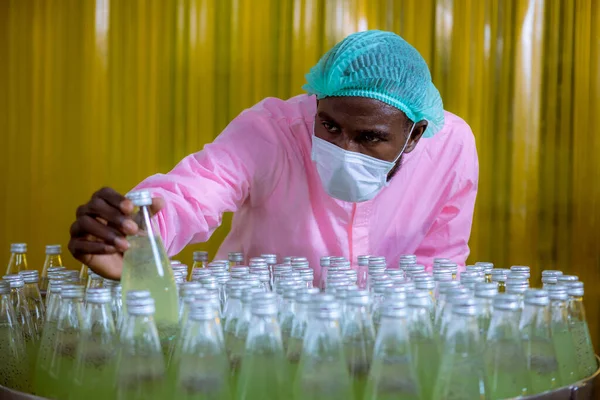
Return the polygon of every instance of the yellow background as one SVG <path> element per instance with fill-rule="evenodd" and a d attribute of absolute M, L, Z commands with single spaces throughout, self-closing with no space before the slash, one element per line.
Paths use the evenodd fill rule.
<path fill-rule="evenodd" d="M 76 206 L 86 201 L 95 190 L 106 184 L 124 192 L 148 175 L 169 170 L 180 158 L 203 147 L 240 111 L 267 96 L 287 97 L 300 93 L 304 74 L 329 47 L 351 32 L 371 28 L 393 30 L 415 45 L 429 64 L 447 109 L 465 118 L 476 134 L 481 165 L 479 194 L 472 237 L 472 260 L 490 260 L 502 267 L 518 264 L 531 265 L 537 278 L 541 269 L 560 269 L 580 276 L 585 283 L 588 315 L 597 345 L 600 314 L 600 167 L 597 161 L 600 145 L 600 0 L 219 0 L 1 0 L 0 5 L 0 259 L 8 259 L 9 242 L 27 241 L 31 266 L 40 268 L 46 243 L 66 243 Z M 214 252 L 228 229 L 223 226 L 207 244 L 192 246 Z M 187 249 L 178 258 L 189 263 L 192 249 Z M 72 257 L 66 256 L 67 266 L 78 268 Z"/>

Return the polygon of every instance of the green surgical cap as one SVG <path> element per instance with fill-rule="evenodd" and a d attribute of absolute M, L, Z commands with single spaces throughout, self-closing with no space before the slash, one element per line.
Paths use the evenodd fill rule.
<path fill-rule="evenodd" d="M 325 54 L 306 76 L 307 83 L 302 87 L 310 94 L 316 95 L 318 99 L 329 97 L 351 96 L 373 98 L 400 109 L 414 122 L 428 120 L 428 126 L 423 137 L 431 137 L 443 128 L 444 122 L 443 104 L 439 93 L 432 81 L 430 72 L 425 61 L 416 49 L 399 36 L 391 32 L 371 30 L 349 35 Z"/>

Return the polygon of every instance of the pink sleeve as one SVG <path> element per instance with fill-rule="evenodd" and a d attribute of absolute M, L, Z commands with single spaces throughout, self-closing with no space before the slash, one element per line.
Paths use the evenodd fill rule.
<path fill-rule="evenodd" d="M 469 130 L 471 139 L 466 145 L 461 158 L 462 163 L 457 166 L 457 183 L 453 192 L 443 207 L 439 215 L 415 253 L 419 263 L 426 266 L 428 271 L 432 268 L 434 258 L 447 258 L 458 264 L 463 270 L 470 251 L 468 243 L 470 236 L 478 184 L 478 160 L 474 140 Z"/>
<path fill-rule="evenodd" d="M 162 197 L 165 201 L 165 207 L 155 217 L 162 238 L 169 255 L 176 254 L 189 244 L 207 241 L 215 230 L 221 223 L 223 212 L 235 212 L 252 195 L 253 200 L 259 200 L 270 193 L 281 173 L 284 156 L 277 135 L 277 123 L 260 112 L 251 109 L 240 114 L 212 143 L 205 146 L 203 150 L 185 157 L 173 170 L 166 174 L 157 174 L 148 178 L 139 184 L 135 189 L 150 189 L 154 197 Z"/>

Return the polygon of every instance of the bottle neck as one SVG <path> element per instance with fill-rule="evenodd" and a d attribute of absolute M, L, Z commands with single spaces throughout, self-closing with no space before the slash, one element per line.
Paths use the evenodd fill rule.
<path fill-rule="evenodd" d="M 482 342 L 479 333 L 479 329 L 476 316 L 472 315 L 459 315 L 454 313 L 451 319 L 444 336 L 444 351 L 455 354 L 470 354 L 477 353 L 482 351 Z"/>
<path fill-rule="evenodd" d="M 520 321 L 520 330 L 525 339 L 539 339 L 550 340 L 550 307 L 548 306 L 525 304 Z"/>
<path fill-rule="evenodd" d="M 85 332 L 93 336 L 115 335 L 115 330 L 114 321 L 110 303 L 88 303 L 85 312 L 83 322 L 83 327 Z"/>
<path fill-rule="evenodd" d="M 10 258 L 9 263 L 7 270 L 7 274 L 16 274 L 21 271 L 28 269 L 26 253 L 12 253 Z"/>
<path fill-rule="evenodd" d="M 427 307 L 419 306 L 409 306 L 408 309 L 407 316 L 409 324 L 409 329 L 412 335 L 420 336 L 430 338 L 434 337 L 431 314 Z"/>
<path fill-rule="evenodd" d="M 121 330 L 121 341 L 128 350 L 132 352 L 139 352 L 142 354 L 160 354 L 161 350 L 161 347 L 158 333 L 154 319 L 152 315 L 129 315 Z"/>
<path fill-rule="evenodd" d="M 217 354 L 221 354 L 223 350 L 223 344 L 220 338 L 219 328 L 213 318 L 209 320 L 191 320 L 188 322 L 188 326 L 183 336 L 182 351 L 186 353 L 197 353 L 199 352 Z"/>
<path fill-rule="evenodd" d="M 31 299 L 32 299 L 37 302 L 41 302 L 42 301 L 38 283 L 34 282 L 30 283 L 26 283 L 24 287 L 24 291 L 26 298 Z"/>
<path fill-rule="evenodd" d="M 495 309 L 492 315 L 487 335 L 487 340 L 495 340 L 510 339 L 514 338 L 520 340 L 519 323 L 519 310 L 507 310 Z"/>
<path fill-rule="evenodd" d="M 406 348 L 409 342 L 409 331 L 406 317 L 394 317 L 382 315 L 381 322 L 374 350 L 374 356 L 381 356 L 393 354 L 400 352 L 406 355 Z"/>
<path fill-rule="evenodd" d="M 11 327 L 15 327 L 18 326 L 17 322 L 14 308 L 12 300 L 10 294 L 0 294 L 0 324 L 5 324 Z"/>
<path fill-rule="evenodd" d="M 262 315 L 253 314 L 250 323 L 246 347 L 246 351 L 250 351 L 254 354 L 265 355 L 283 355 L 283 349 L 280 328 L 278 323 L 276 314 Z"/>
<path fill-rule="evenodd" d="M 60 307 L 58 315 L 58 330 L 80 330 L 82 326 L 83 312 L 83 301 L 79 298 L 63 298 L 60 303 Z"/>
<path fill-rule="evenodd" d="M 339 322 L 335 319 L 323 318 L 311 318 L 307 326 L 303 346 L 303 351 L 305 356 L 322 357 L 326 357 L 332 359 L 343 357 L 343 349 Z"/>
<path fill-rule="evenodd" d="M 551 321 L 553 325 L 559 324 L 560 325 L 568 325 L 568 304 L 567 300 L 551 300 L 550 306 L 551 310 Z"/>
<path fill-rule="evenodd" d="M 570 296 L 568 303 L 568 317 L 570 323 L 581 322 L 586 322 L 586 316 L 585 309 L 582 296 Z"/>
<path fill-rule="evenodd" d="M 62 259 L 60 254 L 53 254 L 51 255 L 46 255 L 45 261 L 43 267 L 41 276 L 43 277 L 47 277 L 48 268 L 64 266 L 63 265 Z"/>

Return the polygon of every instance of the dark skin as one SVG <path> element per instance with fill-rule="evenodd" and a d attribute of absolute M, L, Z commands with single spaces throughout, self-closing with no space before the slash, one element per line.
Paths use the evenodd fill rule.
<path fill-rule="evenodd" d="M 398 156 L 407 140 L 412 124 L 403 112 L 378 100 L 356 97 L 333 97 L 323 99 L 318 102 L 315 126 L 315 135 L 344 149 L 368 155 L 386 161 L 392 161 Z M 136 234 L 138 227 L 132 218 L 134 207 L 131 201 L 113 189 L 103 188 L 93 194 L 88 202 L 77 209 L 75 222 L 71 225 L 70 234 L 69 249 L 75 258 L 88 266 L 95 272 L 104 277 L 112 279 L 120 279 L 122 269 L 123 253 L 130 246 L 124 236 Z M 427 127 L 427 121 L 419 121 L 414 128 L 405 150 L 405 154 L 413 151 Z M 164 199 L 154 198 L 150 210 L 153 215 L 164 207 Z M 388 180 L 397 172 L 401 162 L 400 158 L 388 176 Z"/>

